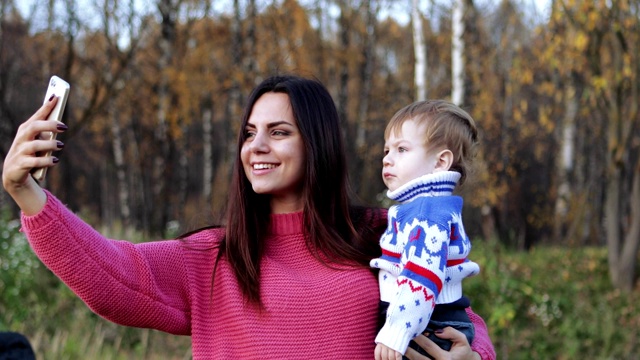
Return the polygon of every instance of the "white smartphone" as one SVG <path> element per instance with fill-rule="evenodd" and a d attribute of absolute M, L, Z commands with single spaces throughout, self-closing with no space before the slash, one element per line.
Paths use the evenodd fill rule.
<path fill-rule="evenodd" d="M 45 104 L 53 94 L 58 98 L 56 105 L 49 115 L 47 120 L 61 121 L 62 116 L 65 108 L 70 88 L 69 83 L 55 75 L 51 77 L 44 99 Z M 47 171 L 47 167 L 39 168 L 34 170 L 32 175 L 36 180 L 40 181 L 44 180 Z M 55 140 L 57 133 L 48 131 L 40 133 L 40 139 L 47 140 Z M 52 151 L 48 151 L 45 156 L 51 156 Z"/>

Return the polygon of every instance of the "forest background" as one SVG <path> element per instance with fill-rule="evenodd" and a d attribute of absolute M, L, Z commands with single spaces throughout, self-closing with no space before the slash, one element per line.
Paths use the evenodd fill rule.
<path fill-rule="evenodd" d="M 55 73 L 72 84 L 64 121 L 71 128 L 60 138 L 67 145 L 44 185 L 79 215 L 109 236 L 140 241 L 169 237 L 205 225 L 221 222 L 242 106 L 251 88 L 269 74 L 290 72 L 318 78 L 331 90 L 343 120 L 353 189 L 363 203 L 386 206 L 380 174 L 384 125 L 396 110 L 420 97 L 453 99 L 473 115 L 482 133 L 478 165 L 461 193 L 465 198 L 465 226 L 474 239 L 474 259 L 480 263 L 483 272 L 465 285 L 475 310 L 486 319 L 500 359 L 572 358 L 633 359 L 640 357 L 640 288 L 637 281 L 640 234 L 640 80 L 640 0 L 550 0 L 545 17 L 532 16 L 526 1 L 292 0 L 193 1 L 189 0 L 119 1 L 34 0 L 26 13 L 18 11 L 13 0 L 0 1 L 0 154 L 3 160 L 17 129 L 41 104 L 49 77 Z M 19 330 L 31 338 L 40 358 L 190 358 L 189 340 L 152 331 L 118 327 L 95 316 L 37 261 L 19 230 L 18 211 L 4 190 L 0 194 L 0 330 Z M 409 22 L 383 14 L 404 13 Z M 460 6 L 462 16 L 456 17 L 455 6 Z"/>

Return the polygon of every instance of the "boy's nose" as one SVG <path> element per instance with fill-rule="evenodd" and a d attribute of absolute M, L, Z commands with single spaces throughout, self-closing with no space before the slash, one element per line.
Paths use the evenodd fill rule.
<path fill-rule="evenodd" d="M 383 164 L 383 166 L 390 166 L 392 162 L 391 163 L 391 159 L 389 155 L 390 154 L 388 154 L 384 156 L 382 160 Z"/>

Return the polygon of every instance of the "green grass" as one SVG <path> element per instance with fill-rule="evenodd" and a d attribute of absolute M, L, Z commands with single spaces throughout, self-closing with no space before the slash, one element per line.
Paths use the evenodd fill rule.
<path fill-rule="evenodd" d="M 481 265 L 481 274 L 464 282 L 465 293 L 471 298 L 474 310 L 486 320 L 499 359 L 638 359 L 640 355 L 640 287 L 628 295 L 612 288 L 608 276 L 606 248 L 536 248 L 527 253 L 511 251 L 494 242 L 475 240 L 471 258 Z M 0 331 L 12 330 L 23 333 L 30 339 L 39 359 L 191 359 L 190 339 L 146 329 L 127 328 L 113 324 L 95 315 L 67 288 L 39 263 L 29 248 L 16 222 L 0 221 Z"/>
<path fill-rule="evenodd" d="M 499 359 L 573 359 L 584 358 L 607 359 L 636 359 L 640 357 L 640 308 L 636 305 L 640 297 L 640 288 L 627 295 L 612 288 L 608 276 L 606 248 L 537 248 L 528 253 L 508 251 L 495 243 L 475 241 L 471 257 L 480 263 L 482 271 L 480 275 L 465 282 L 464 288 L 471 300 L 475 311 L 486 319 Z"/>

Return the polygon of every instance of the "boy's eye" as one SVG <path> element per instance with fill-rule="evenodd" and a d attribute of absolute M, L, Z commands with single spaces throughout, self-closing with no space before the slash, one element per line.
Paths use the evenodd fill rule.
<path fill-rule="evenodd" d="M 383 152 L 384 155 L 388 155 L 389 151 L 389 149 L 384 149 Z"/>
<path fill-rule="evenodd" d="M 407 149 L 403 147 L 399 147 L 398 150 L 398 152 L 402 153 L 407 151 Z"/>

